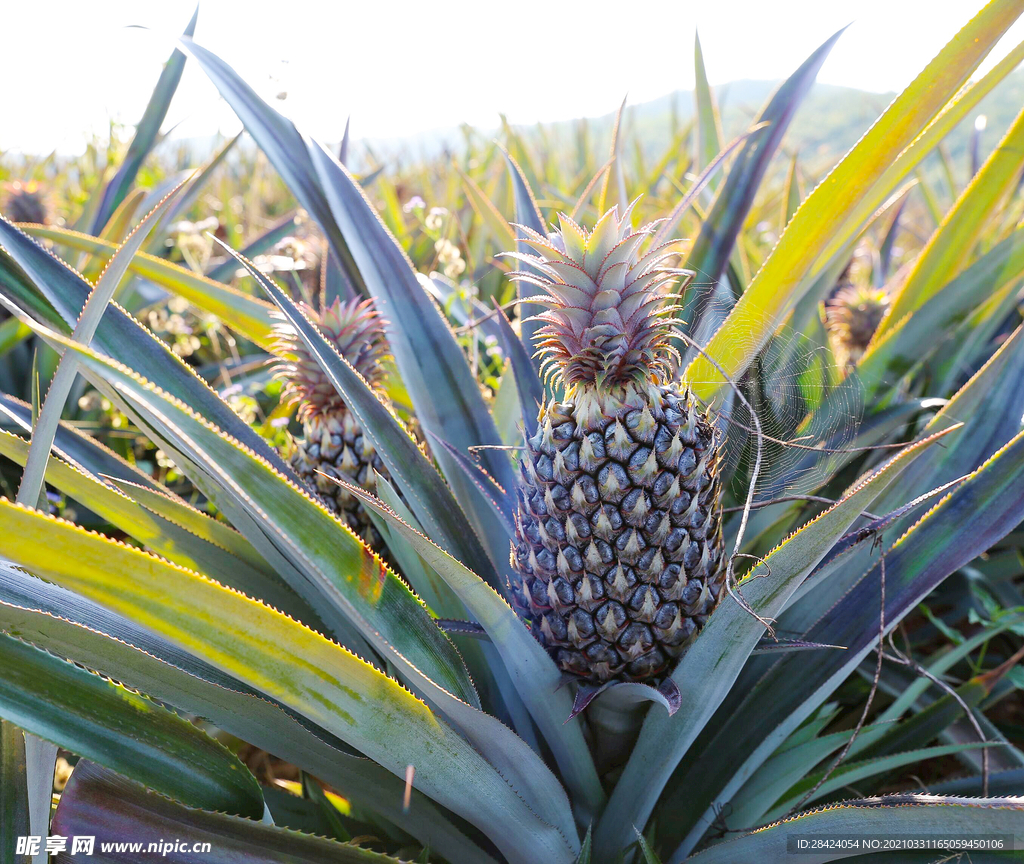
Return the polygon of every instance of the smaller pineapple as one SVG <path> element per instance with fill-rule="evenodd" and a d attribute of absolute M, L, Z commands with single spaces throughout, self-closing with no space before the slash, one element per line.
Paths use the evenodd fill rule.
<path fill-rule="evenodd" d="M 5 195 L 2 210 L 4 216 L 11 221 L 17 223 L 30 223 L 45 224 L 49 222 L 49 209 L 44 191 L 40 185 L 34 181 L 23 182 L 19 181 L 4 184 Z"/>
<path fill-rule="evenodd" d="M 855 366 L 863 355 L 889 306 L 889 297 L 884 289 L 850 285 L 839 291 L 826 303 L 825 310 L 827 327 L 832 337 L 838 361 L 843 366 Z"/>
<path fill-rule="evenodd" d="M 327 478 L 335 477 L 373 492 L 375 488 L 375 471 L 386 477 L 388 473 L 368 437 L 364 436 L 357 419 L 301 340 L 290 327 L 280 326 L 277 335 L 275 376 L 285 380 L 282 401 L 298 404 L 298 417 L 303 426 L 303 437 L 294 443 L 289 462 L 296 474 L 318 493 L 324 504 L 341 518 L 376 551 L 382 552 L 382 540 L 359 501 L 345 489 Z M 353 300 L 344 303 L 336 300 L 319 314 L 306 305 L 300 304 L 307 315 L 339 352 L 383 399 L 384 362 L 389 353 L 383 322 L 372 300 Z"/>

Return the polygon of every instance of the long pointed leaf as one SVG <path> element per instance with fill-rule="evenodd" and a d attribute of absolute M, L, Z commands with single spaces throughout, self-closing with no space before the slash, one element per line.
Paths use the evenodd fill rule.
<path fill-rule="evenodd" d="M 932 236 L 896 295 L 876 334 L 879 338 L 938 292 L 947 281 L 962 270 L 985 226 L 1001 204 L 1017 188 L 1021 166 L 1024 162 L 1024 110 L 1022 110 L 1000 142 Z"/>
<path fill-rule="evenodd" d="M 846 646 L 847 651 L 818 654 L 815 664 L 800 663 L 800 655 L 784 655 L 755 682 L 714 735 L 708 746 L 718 746 L 721 740 L 730 741 L 715 777 L 688 772 L 691 794 L 681 821 L 693 827 L 679 854 L 690 851 L 708 826 L 702 820 L 718 802 L 724 802 L 778 746 L 878 644 L 880 564 L 876 565 L 801 636 L 812 641 L 829 641 Z M 1019 524 L 1024 509 L 1024 433 L 1020 434 L 920 519 L 885 555 L 886 581 L 885 629 L 892 629 L 934 586 Z"/>
<path fill-rule="evenodd" d="M 851 210 L 870 195 L 876 178 L 918 136 L 962 86 L 995 43 L 1024 9 L 1023 0 L 992 0 L 950 42 L 888 108 L 849 153 L 804 201 L 772 252 L 727 319 L 706 347 L 709 354 L 733 378 L 743 372 L 800 296 L 812 267 L 835 239 L 836 229 L 844 223 Z M 699 397 L 707 401 L 726 383 L 715 365 L 702 356 L 692 361 L 684 376 Z M 894 177 L 890 190 L 900 181 Z"/>
<path fill-rule="evenodd" d="M 630 758 L 594 835 L 599 849 L 619 849 L 628 841 L 630 825 L 645 825 L 662 790 L 679 761 L 727 693 L 764 630 L 761 622 L 726 596 L 695 641 L 683 655 L 671 678 L 687 697 L 674 715 L 655 709 L 648 714 Z M 784 541 L 744 581 L 744 598 L 759 615 L 770 618 L 777 616 L 800 583 L 871 502 L 918 456 L 939 439 L 934 436 L 907 447 L 874 474 L 857 484 L 842 500 Z M 800 652 L 785 657 L 807 658 L 807 654 Z M 839 640 L 807 640 L 843 644 Z"/>
<path fill-rule="evenodd" d="M 60 359 L 38 418 L 33 427 L 32 438 L 17 499 L 21 504 L 35 504 L 42 488 L 45 468 L 60 418 L 64 410 L 67 399 L 78 373 L 78 360 L 73 356 L 65 356 Z M 133 257 L 147 237 L 183 188 L 180 184 L 152 210 L 143 219 L 108 262 L 93 291 L 85 303 L 72 333 L 72 338 L 87 345 L 91 343 L 101 319 Z"/>
<path fill-rule="evenodd" d="M 178 294 L 206 311 L 215 315 L 240 334 L 264 348 L 270 348 L 273 342 L 272 333 L 273 323 L 271 316 L 272 308 L 266 303 L 208 277 L 196 274 L 185 268 L 148 253 L 140 252 L 132 258 L 129 267 L 132 272 Z M 42 237 L 58 244 L 96 254 L 109 255 L 117 248 L 114 244 L 66 229 L 43 226 L 25 226 L 25 231 L 31 236 Z"/>
<path fill-rule="evenodd" d="M 107 309 L 97 328 L 93 344 L 106 355 L 127 364 L 149 379 L 159 381 L 162 388 L 192 407 L 289 477 L 295 476 L 264 439 L 242 421 L 192 369 L 115 303 Z M 0 243 L 5 251 L 24 271 L 60 316 L 57 320 L 43 313 L 45 308 L 31 303 L 30 298 L 9 294 L 15 302 L 35 315 L 39 312 L 37 319 L 62 333 L 70 333 L 80 314 L 92 287 L 63 262 L 5 220 L 0 219 Z M 11 288 L 13 284 L 0 282 L 0 292 Z"/>
<path fill-rule="evenodd" d="M 822 837 L 837 837 L 843 835 L 868 835 L 874 837 L 917 835 L 927 837 L 951 837 L 967 835 L 1012 835 L 1015 846 L 1024 840 L 1024 803 L 1020 798 L 974 799 L 913 794 L 887 796 L 842 804 L 801 814 L 758 831 L 714 846 L 696 859 L 702 864 L 734 864 L 739 861 L 783 861 L 790 857 L 788 839 L 794 835 Z M 805 864 L 823 864 L 836 858 L 832 851 L 823 850 L 799 855 L 799 860 Z M 670 864 L 677 864 L 682 859 L 672 858 Z"/>
<path fill-rule="evenodd" d="M 224 747 L 187 720 L 117 684 L 9 636 L 0 634 L 0 655 L 5 671 L 0 681 L 0 715 L 39 736 L 135 778 L 159 792 L 194 805 L 259 818 L 263 812 L 263 802 L 257 782 L 244 766 Z"/>
<path fill-rule="evenodd" d="M 88 857 L 98 864 L 120 864 L 141 859 L 138 850 L 155 850 L 145 857 L 156 857 L 170 864 L 190 864 L 201 859 L 214 864 L 231 864 L 242 861 L 260 864 L 400 864 L 398 859 L 354 845 L 312 836 L 219 813 L 200 811 L 156 795 L 139 784 L 101 769 L 93 763 L 83 761 L 74 771 L 54 816 L 54 831 L 65 837 L 88 836 L 95 838 L 94 852 Z M 71 855 L 70 850 L 56 855 L 57 864 L 75 864 L 82 855 Z"/>
<path fill-rule="evenodd" d="M 411 790 L 411 808 L 403 811 L 404 781 L 367 759 L 350 753 L 339 739 L 303 717 L 132 622 L 62 588 L 40 580 L 8 565 L 0 582 L 0 630 L 19 632 L 23 638 L 49 651 L 72 659 L 182 710 L 207 718 L 218 727 L 299 767 L 327 783 L 363 808 L 395 823 L 424 843 L 458 864 L 475 864 L 492 860 L 477 846 L 466 838 L 447 813 L 417 789 Z"/>
<path fill-rule="evenodd" d="M 163 69 L 142 117 L 124 160 L 114 176 L 107 184 L 93 219 L 92 234 L 98 234 L 128 192 L 146 158 L 155 144 L 162 124 L 181 77 L 186 60 L 185 55 L 175 48 Z M 197 6 L 184 32 L 184 36 L 191 37 L 194 32 L 199 11 Z"/>
<path fill-rule="evenodd" d="M 295 303 L 271 280 L 267 279 L 248 261 L 229 249 L 279 308 L 336 389 L 359 419 L 361 430 L 370 438 L 392 476 L 405 491 L 419 520 L 454 553 L 470 567 L 482 569 L 485 574 L 491 569 L 482 549 L 466 522 L 465 517 L 447 486 L 391 411 L 384 406 L 362 378 L 306 317 Z"/>
<path fill-rule="evenodd" d="M 738 152 L 730 170 L 701 226 L 700 232 L 687 258 L 686 266 L 696 271 L 701 282 L 708 281 L 713 287 L 720 280 L 769 164 L 780 144 L 796 111 L 813 84 L 818 72 L 843 30 L 840 30 L 819 47 L 776 91 L 753 124 L 768 124 L 751 134 Z M 702 314 L 711 293 L 700 292 L 693 295 L 682 315 L 692 329 Z"/>
<path fill-rule="evenodd" d="M 398 683 L 332 642 L 281 614 L 205 578 L 40 513 L 0 501 L 0 521 L 7 530 L 0 534 L 0 554 L 125 616 L 142 621 L 148 628 L 295 710 L 362 751 L 401 778 L 410 764 L 416 767 L 415 786 L 485 831 L 512 862 L 570 862 L 579 847 L 578 840 L 541 821 L 524 800 L 479 752 Z M 548 815 L 564 825 L 567 816 L 549 811 Z"/>
<path fill-rule="evenodd" d="M 381 516 L 392 530 L 400 534 L 435 571 L 444 579 L 482 626 L 496 647 L 519 693 L 544 735 L 569 786 L 583 805 L 588 818 L 595 816 L 604 804 L 604 794 L 584 738 L 580 718 L 572 718 L 573 698 L 556 665 L 507 603 L 475 574 L 409 526 L 381 502 L 353 487 L 347 487 L 369 507 Z"/>
<path fill-rule="evenodd" d="M 309 142 L 310 155 L 318 171 L 333 212 L 359 266 L 370 294 L 376 298 L 383 314 L 392 322 L 387 331 L 397 365 L 411 396 L 418 420 L 425 428 L 463 452 L 480 445 L 501 445 L 501 440 L 476 381 L 454 334 L 420 283 L 407 257 L 369 204 L 350 174 L 320 144 Z M 467 481 L 445 453 L 435 454 L 455 495 L 500 573 L 507 570 L 507 548 L 494 548 L 490 538 L 501 537 L 500 525 L 472 483 Z M 511 489 L 514 478 L 510 463 L 500 451 L 482 450 L 481 463 L 502 488 Z"/>

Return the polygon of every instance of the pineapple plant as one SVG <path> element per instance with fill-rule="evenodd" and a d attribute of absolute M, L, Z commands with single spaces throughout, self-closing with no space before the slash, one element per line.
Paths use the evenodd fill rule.
<path fill-rule="evenodd" d="M 679 358 L 671 344 L 675 307 L 668 290 L 679 271 L 663 265 L 674 255 L 667 244 L 641 251 L 654 226 L 632 231 L 630 205 L 622 215 L 613 207 L 588 231 L 562 214 L 559 232 L 546 237 L 526 228 L 526 242 L 537 254 L 517 256 L 532 269 L 513 276 L 544 291 L 533 301 L 547 306 L 538 343 L 560 395 L 543 406 L 520 466 L 514 561 L 517 605 L 562 670 L 601 685 L 611 680 L 646 681 L 663 673 L 695 636 L 719 600 L 724 584 L 716 434 L 701 403 L 674 380 Z"/>
<path fill-rule="evenodd" d="M 817 341 L 821 295 L 892 194 L 941 139 L 1013 66 L 1007 59 L 970 86 L 966 81 L 1024 7 L 1022 0 L 993 0 L 949 44 L 794 212 L 751 278 L 731 267 L 728 314 L 708 304 L 704 320 L 674 322 L 674 271 L 648 227 L 633 231 L 629 194 L 656 187 L 664 172 L 587 186 L 572 221 L 563 218 L 553 236 L 526 179 L 551 180 L 508 159 L 517 229 L 486 198 L 498 184 L 476 184 L 473 200 L 498 242 L 525 257 L 518 300 L 519 330 L 474 304 L 472 328 L 489 328 L 508 358 L 489 400 L 445 310 L 344 165 L 259 98 L 222 60 L 189 40 L 182 44 L 218 87 L 321 230 L 349 293 L 316 315 L 239 255 L 238 261 L 271 302 L 145 258 L 145 275 L 223 317 L 259 354 L 230 370 L 242 375 L 276 350 L 294 383 L 288 396 L 350 414 L 388 473 L 372 493 L 346 473 L 339 484 L 376 519 L 395 561 L 374 554 L 339 503 L 293 480 L 296 470 L 213 389 L 110 297 L 129 270 L 152 218 L 122 244 L 95 286 L 30 239 L 32 234 L 91 255 L 93 237 L 0 223 L 0 295 L 22 325 L 58 350 L 63 391 L 53 384 L 41 409 L 0 394 L 0 454 L 19 465 L 42 453 L 47 483 L 93 515 L 88 529 L 37 507 L 44 472 L 0 509 L 0 749 L 6 807 L 0 843 L 28 835 L 96 835 L 97 845 L 163 836 L 210 843 L 209 860 L 569 864 L 784 860 L 794 835 L 1005 834 L 1024 845 L 1021 750 L 991 713 L 1020 658 L 1021 612 L 994 608 L 1020 587 L 1008 576 L 1024 515 L 1024 328 L 999 332 L 1019 277 L 1018 212 L 993 204 L 1016 185 L 1024 146 L 1023 114 L 937 229 L 892 300 L 900 313 L 842 381 L 808 364 L 798 437 L 780 443 L 826 459 L 812 500 L 757 500 L 756 470 L 718 457 L 720 441 L 760 416 L 735 412 L 740 394 L 758 391 L 766 346 L 789 326 Z M 728 163 L 705 217 L 701 272 L 730 262 L 741 226 L 758 224 L 758 179 L 816 67 L 812 62 L 776 91 L 759 125 Z M 56 421 L 78 370 L 107 395 L 203 496 L 180 497 L 75 425 Z M 959 390 L 936 391 L 936 334 L 970 326 L 969 357 L 985 363 Z M 861 387 L 873 448 L 831 453 L 830 421 Z M 55 809 L 29 780 L 48 759 L 53 741 L 80 757 Z M 428 458 L 380 397 L 380 384 L 407 395 L 434 447 Z M 959 759 L 969 776 L 918 787 L 893 773 L 942 756 Z M 262 787 L 240 761 L 239 741 L 302 771 Z M 338 342 L 359 331 L 369 355 L 394 354 L 383 378 Z M 677 360 L 668 341 L 672 326 L 685 327 L 703 351 Z M 690 220 L 700 178 L 683 200 L 667 202 L 668 221 Z M 369 299 L 389 317 L 387 349 L 376 337 Z M 740 574 L 732 590 L 745 606 L 720 592 L 723 571 Z M 544 207 L 572 198 L 552 183 Z M 863 697 L 865 677 L 889 698 Z M 929 626 L 901 628 L 924 608 Z"/>
<path fill-rule="evenodd" d="M 289 325 L 281 323 L 277 329 L 275 376 L 283 380 L 282 402 L 297 405 L 297 416 L 302 425 L 302 436 L 292 441 L 289 463 L 298 476 L 316 492 L 325 505 L 373 548 L 382 551 L 382 539 L 361 503 L 350 491 L 332 480 L 340 479 L 371 492 L 375 491 L 377 474 L 389 476 L 369 437 L 364 435 L 358 421 L 306 345 Z M 383 398 L 384 361 L 389 352 L 383 321 L 372 299 L 346 301 L 336 298 L 319 312 L 303 303 L 303 311 L 318 327 L 341 357 Z"/>
<path fill-rule="evenodd" d="M 47 202 L 45 191 L 37 181 L 14 181 L 4 184 L 5 196 L 2 211 L 5 216 L 13 222 L 44 224 L 48 223 L 50 218 L 49 206 Z"/>
<path fill-rule="evenodd" d="M 826 325 L 834 345 L 838 361 L 841 366 L 855 365 L 864 354 L 889 307 L 889 298 L 885 289 L 868 286 L 848 285 L 837 292 L 825 305 Z"/>

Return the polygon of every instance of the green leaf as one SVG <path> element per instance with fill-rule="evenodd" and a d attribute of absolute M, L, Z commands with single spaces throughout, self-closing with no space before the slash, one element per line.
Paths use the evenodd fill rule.
<path fill-rule="evenodd" d="M 239 418 L 223 400 L 186 364 L 165 345 L 115 304 L 107 309 L 98 326 L 93 345 L 107 356 L 128 364 L 150 380 L 159 381 L 162 388 L 177 397 L 234 437 L 290 478 L 293 474 L 267 442 Z M 0 289 L 37 320 L 62 333 L 70 333 L 93 287 L 67 265 L 5 220 L 0 219 L 0 268 L 12 259 L 34 283 L 35 289 L 20 279 L 0 279 Z M 42 303 L 42 296 L 53 306 Z"/>
<path fill-rule="evenodd" d="M 580 848 L 576 837 L 558 830 L 549 820 L 572 826 L 566 798 L 542 820 L 527 802 L 547 771 L 538 760 L 520 766 L 535 773 L 516 790 L 470 743 L 397 682 L 331 641 L 280 613 L 205 578 L 46 515 L 0 500 L 0 522 L 7 528 L 0 536 L 0 553 L 29 570 L 128 617 L 313 721 L 400 777 L 415 765 L 415 786 L 484 831 L 512 862 L 571 862 Z M 497 728 L 490 728 L 493 744 L 499 743 Z"/>
<path fill-rule="evenodd" d="M 48 832 L 52 807 L 54 779 L 58 749 L 56 745 L 26 731 L 25 742 L 26 776 L 29 801 L 29 817 L 31 834 L 41 836 Z M 33 858 L 37 864 L 47 864 L 45 849 Z"/>
<path fill-rule="evenodd" d="M 31 334 L 31 330 L 19 320 L 15 318 L 10 318 L 0 324 L 0 355 L 10 351 L 13 347 L 22 342 Z"/>
<path fill-rule="evenodd" d="M 882 173 L 911 144 L 963 85 L 980 62 L 1024 8 L 1023 0 L 991 0 L 903 91 L 832 172 L 805 199 L 772 252 L 722 326 L 705 348 L 733 379 L 743 372 L 808 286 L 805 281 L 816 261 L 829 259 L 849 238 L 838 234 L 857 205 L 870 199 L 875 201 L 857 226 L 863 223 L 893 189 L 909 167 L 876 196 Z M 707 402 L 726 383 L 713 363 L 702 356 L 695 358 L 683 375 L 700 398 Z"/>
<path fill-rule="evenodd" d="M 187 213 L 213 175 L 225 160 L 244 133 L 240 131 L 234 137 L 227 140 L 213 155 L 202 168 L 196 171 L 185 183 L 185 189 L 170 211 L 168 218 L 173 219 Z M 162 238 L 152 238 L 149 244 L 149 249 L 158 253 Z"/>
<path fill-rule="evenodd" d="M 813 773 L 794 786 L 764 817 L 764 821 L 773 821 L 782 818 L 801 802 L 809 791 L 817 787 L 808 801 L 813 802 L 842 791 L 853 784 L 888 774 L 899 768 L 917 764 L 930 759 L 956 755 L 965 751 L 997 746 L 998 742 L 977 742 L 965 744 L 940 745 L 842 763 L 825 779 L 824 771 Z"/>
<path fill-rule="evenodd" d="M 140 486 L 152 489 L 160 488 L 162 494 L 175 497 L 137 467 L 131 465 L 114 452 L 65 421 L 60 422 L 54 439 L 53 452 L 66 462 L 95 477 L 116 478 Z M 31 433 L 32 409 L 29 404 L 0 392 L 0 428 L 26 440 Z"/>
<path fill-rule="evenodd" d="M 187 720 L 124 687 L 8 635 L 0 634 L 0 657 L 5 671 L 0 683 L 0 715 L 36 735 L 134 778 L 160 793 L 195 806 L 260 818 L 263 813 L 263 802 L 258 783 L 248 770 L 224 747 Z"/>
<path fill-rule="evenodd" d="M 58 586 L 44 582 L 8 565 L 0 582 L 0 630 L 19 633 L 22 638 L 61 656 L 66 656 L 189 713 L 204 717 L 221 729 L 314 774 L 364 809 L 403 827 L 410 834 L 454 862 L 470 864 L 492 860 L 456 827 L 448 814 L 416 788 L 411 791 L 411 809 L 403 810 L 404 780 L 362 756 L 352 755 L 340 740 L 303 717 L 136 624 Z"/>
<path fill-rule="evenodd" d="M 17 837 L 30 835 L 29 811 L 25 751 L 25 739 L 23 731 L 7 720 L 0 719 L 0 841 L 3 845 L 0 851 L 0 860 L 5 864 L 29 864 L 30 856 L 19 856 L 15 854 Z"/>
<path fill-rule="evenodd" d="M 310 141 L 310 155 L 318 171 L 334 215 L 360 269 L 370 294 L 377 299 L 379 308 L 389 320 L 388 337 L 399 371 L 409 390 L 418 420 L 425 429 L 464 453 L 472 447 L 501 445 L 501 440 L 473 374 L 452 330 L 424 289 L 403 250 L 388 231 L 346 169 L 321 145 Z M 434 453 L 457 499 L 500 574 L 508 572 L 508 548 L 492 538 L 503 538 L 500 523 L 474 486 L 445 453 Z M 515 479 L 504 452 L 487 449 L 480 451 L 480 463 L 502 488 L 510 489 Z"/>
<path fill-rule="evenodd" d="M 292 582 L 292 588 L 326 616 L 326 610 L 315 599 L 317 594 L 333 606 L 364 638 L 421 687 L 469 705 L 478 705 L 478 698 L 454 646 L 438 631 L 420 601 L 396 575 L 329 511 L 220 429 L 194 414 L 187 406 L 156 389 L 130 371 L 94 354 L 76 343 L 63 343 L 81 356 L 83 364 L 108 381 L 148 424 L 157 425 L 156 439 L 168 443 L 165 449 L 182 453 L 187 461 L 196 465 L 261 529 L 287 561 L 314 587 L 316 594 L 310 596 L 309 585 Z"/>
<path fill-rule="evenodd" d="M 1024 227 L 1013 232 L 897 322 L 882 336 L 874 341 L 858 364 L 857 372 L 868 394 L 877 393 L 884 381 L 903 376 L 948 342 L 936 338 L 936 334 L 948 333 L 952 325 L 961 322 L 981 299 L 987 299 L 1011 290 L 1020 276 L 1024 274 Z"/>
<path fill-rule="evenodd" d="M 686 853 L 698 842 L 708 823 L 702 821 L 717 804 L 724 804 L 781 743 L 878 644 L 880 604 L 880 564 L 876 563 L 842 594 L 797 637 L 809 641 L 843 645 L 846 651 L 817 653 L 814 663 L 806 663 L 807 654 L 785 654 L 761 673 L 701 745 L 717 755 L 714 773 L 691 762 L 683 779 L 690 785 L 684 811 L 677 813 L 679 823 L 694 826 L 681 850 Z M 1024 435 L 1022 432 L 935 506 L 885 552 L 886 582 L 885 624 L 887 633 L 947 576 L 985 550 L 1019 523 L 1024 501 Z"/>
<path fill-rule="evenodd" d="M 983 629 L 972 637 L 953 647 L 944 653 L 938 653 L 928 665 L 928 671 L 935 677 L 942 676 L 957 663 L 964 659 L 981 646 L 999 634 L 1024 623 L 1024 613 L 1016 614 L 1007 614 L 1000 618 L 997 623 Z M 904 713 L 912 708 L 919 699 L 934 683 L 921 675 L 904 687 L 889 707 L 879 715 L 878 722 L 887 724 L 899 719 Z M 851 755 L 862 753 L 871 741 L 862 742 L 858 739 L 851 749 Z"/>
<path fill-rule="evenodd" d="M 272 307 L 268 304 L 212 279 L 145 252 L 140 252 L 132 258 L 128 268 L 137 275 L 150 280 L 216 316 L 243 336 L 265 349 L 272 346 Z M 25 227 L 25 231 L 32 236 L 41 237 L 70 248 L 104 256 L 112 254 L 117 248 L 115 244 L 67 229 L 34 225 Z"/>
<path fill-rule="evenodd" d="M 357 416 L 362 431 L 369 437 L 389 472 L 405 492 L 418 519 L 453 552 L 470 566 L 490 574 L 491 568 L 484 553 L 451 492 L 407 431 L 356 371 L 305 316 L 296 304 L 274 283 L 266 278 L 247 260 L 238 256 L 244 267 L 280 309 L 337 391 Z"/>
<path fill-rule="evenodd" d="M 474 211 L 490 232 L 500 249 L 511 249 L 515 243 L 515 232 L 497 208 L 475 181 L 453 162 L 453 167 L 462 182 L 465 193 Z"/>
<path fill-rule="evenodd" d="M 359 269 L 331 211 L 303 139 L 296 127 L 268 105 L 221 59 L 189 38 L 183 38 L 180 43 L 183 49 L 192 56 L 210 78 L 295 196 L 299 203 L 317 222 L 325 234 L 330 251 L 330 258 L 339 263 L 345 296 L 368 293 Z"/>
<path fill-rule="evenodd" d="M 515 203 L 516 217 L 516 224 L 528 228 L 546 237 L 547 230 L 533 193 L 519 164 L 508 152 L 504 152 Z M 519 314 L 521 325 L 521 338 L 539 376 L 541 358 L 535 355 L 537 345 L 537 332 L 544 324 L 534 317 L 544 312 L 544 307 L 537 304 L 529 303 L 520 305 Z M 517 237 L 516 250 L 519 254 L 530 254 L 533 250 L 523 242 L 525 234 L 517 228 Z M 516 282 L 517 297 L 523 298 L 523 283 Z"/>
<path fill-rule="evenodd" d="M 18 503 L 34 505 L 43 487 L 43 475 L 59 421 L 78 373 L 78 360 L 73 356 L 65 356 L 60 359 L 37 420 L 33 425 L 31 441 L 17 498 Z M 180 184 L 151 211 L 112 256 L 83 307 L 72 333 L 72 338 L 87 345 L 91 343 L 101 319 L 132 259 L 150 232 L 170 206 L 181 189 Z"/>
<path fill-rule="evenodd" d="M 647 840 L 639 830 L 634 829 L 637 837 L 637 842 L 642 856 L 644 864 L 662 864 L 661 860 L 651 848 Z"/>
<path fill-rule="evenodd" d="M 531 437 L 536 430 L 539 413 L 544 401 L 544 386 L 538 376 L 531 357 L 523 342 L 514 332 L 504 310 L 498 307 L 495 312 L 500 327 L 501 339 L 506 354 L 509 358 L 521 409 L 521 416 L 525 437 Z"/>
<path fill-rule="evenodd" d="M 269 575 L 276 573 L 242 535 L 225 523 L 211 517 L 172 495 L 165 489 L 156 490 L 129 481 L 103 474 L 103 479 L 117 488 L 127 497 L 136 501 L 148 510 L 203 540 L 227 552 L 244 563 L 248 567 Z"/>
<path fill-rule="evenodd" d="M 795 152 L 790 161 L 784 188 L 782 217 L 780 221 L 783 229 L 787 226 L 800 205 L 802 198 L 797 168 L 798 164 L 798 157 Z"/>
<path fill-rule="evenodd" d="M 592 826 L 588 826 L 587 832 L 584 838 L 579 856 L 575 864 L 591 864 L 592 840 Z"/>
<path fill-rule="evenodd" d="M 819 763 L 843 747 L 850 739 L 852 732 L 848 730 L 813 737 L 800 743 L 793 743 L 802 730 L 796 730 L 772 756 L 763 763 L 731 800 L 729 818 L 730 824 L 749 826 L 763 823 L 770 807 Z M 885 733 L 887 725 L 874 724 L 862 728 L 855 742 L 872 742 Z M 681 786 L 661 802 L 660 808 L 671 808 L 686 792 Z"/>
<path fill-rule="evenodd" d="M 700 232 L 686 260 L 686 267 L 697 272 L 702 283 L 717 284 L 722 277 L 770 162 L 779 147 L 793 117 L 835 43 L 844 31 L 840 30 L 819 47 L 776 91 L 751 125 L 763 127 L 750 134 L 738 152 L 726 178 L 701 225 Z M 711 297 L 710 291 L 692 292 L 682 316 L 692 332 Z M 698 63 L 698 105 L 700 105 L 700 82 L 703 64 L 701 59 Z M 704 120 L 702 112 L 699 122 L 703 133 Z M 719 145 L 707 163 L 722 149 Z M 700 59 L 699 41 L 697 52 Z"/>
<path fill-rule="evenodd" d="M 696 107 L 696 125 L 694 131 L 694 161 L 697 172 L 710 164 L 721 150 L 724 141 L 718 107 L 707 78 L 699 34 L 695 33 L 694 52 L 695 78 L 694 96 Z M 712 179 L 712 188 L 717 188 L 717 181 Z"/>
<path fill-rule="evenodd" d="M 972 255 L 975 245 L 988 222 L 1006 199 L 1017 187 L 1021 166 L 1024 162 L 1024 111 L 1023 109 L 998 145 L 944 219 L 916 260 L 913 268 L 894 297 L 891 306 L 876 333 L 875 339 L 880 338 L 939 291 L 951 277 L 958 274 Z"/>
<path fill-rule="evenodd" d="M 296 215 L 292 213 L 285 216 L 245 246 L 241 251 L 244 256 L 251 259 L 271 248 L 284 238 L 290 235 L 296 227 Z M 234 257 L 228 256 L 224 260 L 208 269 L 205 274 L 207 278 L 219 283 L 225 283 L 231 280 L 238 267 Z"/>
<path fill-rule="evenodd" d="M 675 715 L 655 709 L 647 715 L 638 740 L 595 833 L 597 849 L 619 849 L 628 842 L 630 826 L 645 824 L 672 772 L 728 692 L 764 630 L 762 623 L 726 595 L 692 645 L 686 650 L 670 677 L 686 697 Z M 777 616 L 805 577 L 869 505 L 914 459 L 940 439 L 932 436 L 906 448 L 870 476 L 860 481 L 835 505 L 791 535 L 750 572 L 740 585 L 745 600 L 757 614 L 767 619 Z M 834 640 L 808 639 L 826 644 L 845 644 Z M 804 657 L 809 655 L 798 653 L 783 656 Z"/>
<path fill-rule="evenodd" d="M 114 211 L 122 201 L 133 183 L 143 163 L 157 142 L 160 129 L 181 77 L 186 60 L 185 55 L 175 48 L 162 71 L 122 164 L 104 189 L 102 198 L 94 216 L 91 234 L 99 234 Z M 198 15 L 198 5 L 184 32 L 184 37 L 191 37 L 194 32 Z"/>
<path fill-rule="evenodd" d="M 129 193 L 117 208 L 99 234 L 99 239 L 106 240 L 114 244 L 114 248 L 124 240 L 131 231 L 136 212 L 147 197 L 146 190 L 136 188 Z M 99 277 L 109 259 L 109 255 L 80 256 L 84 259 L 78 268 L 86 280 L 94 284 Z"/>
<path fill-rule="evenodd" d="M 53 831 L 67 837 L 95 836 L 95 851 L 89 858 L 98 864 L 122 864 L 130 850 L 103 852 L 104 844 L 140 844 L 140 849 L 156 849 L 147 856 L 181 864 L 202 859 L 213 864 L 232 864 L 239 861 L 265 864 L 400 864 L 398 859 L 351 844 L 342 843 L 223 814 L 193 809 L 159 796 L 136 783 L 103 770 L 90 762 L 81 762 L 75 769 L 55 813 Z M 72 862 L 79 856 L 57 855 L 57 861 Z M 193 853 L 196 844 L 208 844 L 208 851 Z M 186 848 L 179 850 L 174 847 L 179 843 Z"/>
<path fill-rule="evenodd" d="M 237 557 L 217 541 L 234 537 L 233 548 L 254 552 L 244 539 L 230 528 L 157 492 L 122 482 L 115 483 L 122 491 L 112 489 L 101 481 L 60 460 L 51 458 L 46 467 L 46 481 L 152 550 L 174 563 L 206 574 L 229 586 L 262 600 L 313 627 L 323 628 L 319 618 L 308 605 L 302 602 L 261 559 L 259 565 Z M 28 454 L 28 445 L 22 438 L 0 431 L 0 453 L 18 464 L 24 465 Z M 133 493 L 178 515 L 189 514 L 189 525 L 207 529 L 206 538 L 130 500 Z"/>

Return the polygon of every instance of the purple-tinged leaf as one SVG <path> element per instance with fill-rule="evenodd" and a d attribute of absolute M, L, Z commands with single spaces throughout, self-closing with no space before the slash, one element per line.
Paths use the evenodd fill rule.
<path fill-rule="evenodd" d="M 505 528 L 510 542 L 514 536 L 514 511 L 515 501 L 511 494 L 497 485 L 493 478 L 478 464 L 435 435 L 428 433 L 431 440 L 438 446 L 448 453 L 491 506 L 493 511 Z"/>
<path fill-rule="evenodd" d="M 497 307 L 496 312 L 503 347 L 510 360 L 520 404 L 523 427 L 526 437 L 531 437 L 536 430 L 539 412 L 544 401 L 544 387 L 538 375 L 533 361 L 524 341 L 515 334 L 503 309 Z M 526 322 L 521 322 L 522 327 L 526 327 Z"/>

